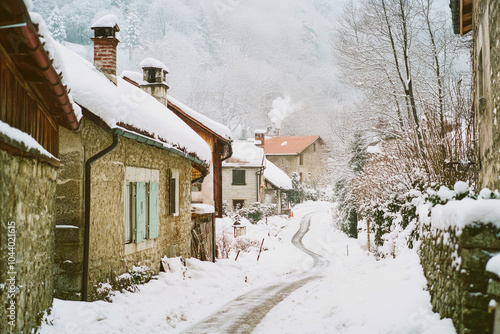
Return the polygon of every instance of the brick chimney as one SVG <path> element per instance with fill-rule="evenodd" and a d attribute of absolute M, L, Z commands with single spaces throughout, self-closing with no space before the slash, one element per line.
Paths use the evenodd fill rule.
<path fill-rule="evenodd" d="M 255 146 L 259 147 L 263 149 L 264 149 L 265 145 L 265 137 L 267 130 L 255 130 L 255 138 L 254 142 Z"/>
<path fill-rule="evenodd" d="M 114 15 L 110 14 L 102 17 L 96 21 L 94 23 L 91 27 L 94 32 L 94 37 L 90 39 L 94 42 L 94 66 L 99 70 L 106 74 L 112 80 L 116 83 L 117 48 L 119 41 L 116 37 L 116 32 L 120 31 L 117 23 L 119 19 Z"/>
<path fill-rule="evenodd" d="M 141 83 L 141 88 L 146 92 L 154 97 L 163 104 L 167 107 L 167 94 L 169 87 L 167 84 L 167 75 L 169 72 L 168 68 L 161 62 L 153 58 L 146 58 L 140 62 L 140 65 L 143 70 L 143 83 Z"/>

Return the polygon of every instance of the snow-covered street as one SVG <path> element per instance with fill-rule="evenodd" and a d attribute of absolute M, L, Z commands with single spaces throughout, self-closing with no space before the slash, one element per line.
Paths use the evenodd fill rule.
<path fill-rule="evenodd" d="M 170 273 L 162 273 L 135 293 L 118 293 L 110 303 L 100 301 L 87 303 L 56 300 L 52 314 L 48 316 L 41 330 L 42 334 L 65 333 L 249 333 L 435 333 L 456 333 L 449 319 L 440 320 L 438 315 L 432 312 L 419 260 L 414 251 L 409 251 L 394 259 L 377 259 L 366 252 L 356 240 L 347 237 L 333 228 L 330 203 L 310 202 L 296 207 L 294 211 L 295 218 L 289 219 L 274 217 L 268 223 L 250 226 L 246 236 L 258 238 L 265 234 L 267 245 L 258 263 L 256 250 L 241 254 L 236 262 L 234 253 L 230 255 L 230 259 L 218 260 L 216 264 L 188 259 L 185 267 L 178 258 L 169 260 Z M 301 243 L 306 247 L 305 252 L 301 249 Z"/>

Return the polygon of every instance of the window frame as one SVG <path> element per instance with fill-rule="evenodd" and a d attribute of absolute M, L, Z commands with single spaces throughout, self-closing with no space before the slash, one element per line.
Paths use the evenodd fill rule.
<path fill-rule="evenodd" d="M 155 240 L 159 235 L 159 204 L 160 200 L 159 195 L 159 170 L 131 167 L 126 167 L 125 175 L 124 194 L 124 241 L 125 245 L 138 244 L 148 240 Z M 141 204 L 144 210 L 137 211 Z"/>
<path fill-rule="evenodd" d="M 246 170 L 242 169 L 233 169 L 232 172 L 232 185 L 240 186 L 243 185 L 243 186 L 247 184 L 246 181 Z M 238 179 L 234 176 L 239 173 L 241 173 L 241 175 L 239 177 L 240 180 L 236 180 Z M 239 182 L 235 182 L 235 180 L 237 181 Z M 241 176 L 242 174 L 242 177 Z M 242 179 L 242 182 L 241 180 Z"/>
<path fill-rule="evenodd" d="M 168 202 L 169 206 L 169 215 L 174 216 L 179 216 L 180 208 L 180 189 L 179 184 L 180 184 L 179 180 L 180 176 L 179 170 L 175 169 L 170 169 L 168 186 L 169 192 L 169 198 Z M 174 192 L 171 191 L 173 187 Z"/>

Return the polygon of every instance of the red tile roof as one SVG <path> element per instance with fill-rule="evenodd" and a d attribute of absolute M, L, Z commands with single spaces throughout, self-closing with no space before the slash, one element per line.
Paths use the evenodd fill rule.
<path fill-rule="evenodd" d="M 316 136 L 283 136 L 266 138 L 264 147 L 266 155 L 284 155 L 299 154 L 320 138 L 317 134 Z"/>

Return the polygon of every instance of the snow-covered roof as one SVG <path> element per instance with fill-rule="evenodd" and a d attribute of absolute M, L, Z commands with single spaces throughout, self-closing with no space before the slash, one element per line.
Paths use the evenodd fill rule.
<path fill-rule="evenodd" d="M 118 25 L 118 18 L 116 15 L 112 14 L 107 14 L 96 20 L 91 26 L 91 28 L 112 28 Z"/>
<path fill-rule="evenodd" d="M 264 175 L 266 180 L 276 187 L 281 189 L 288 190 L 292 190 L 292 182 L 290 178 L 286 173 L 269 160 L 266 160 L 266 167 L 264 171 Z"/>
<path fill-rule="evenodd" d="M 0 121 L 0 134 L 8 138 L 13 141 L 18 145 L 24 146 L 28 152 L 33 151 L 44 156 L 50 158 L 57 159 L 50 153 L 30 135 L 20 130 L 10 126 L 9 124 Z"/>
<path fill-rule="evenodd" d="M 169 103 L 175 106 L 188 116 L 194 119 L 221 137 L 228 140 L 232 140 L 232 134 L 231 130 L 224 125 L 217 122 L 207 117 L 187 106 L 182 103 L 171 96 L 169 94 L 167 97 L 168 103 Z"/>
<path fill-rule="evenodd" d="M 199 158 L 201 160 L 208 163 L 211 159 L 211 150 L 204 140 L 200 137 L 186 124 L 152 96 L 121 78 L 117 78 L 117 85 L 113 84 L 106 76 L 95 68 L 93 64 L 53 40 L 58 57 L 64 64 L 63 75 L 74 99 L 77 103 L 102 119 L 112 129 L 119 128 L 134 129 L 138 135 L 144 134 L 169 148 L 173 148 Z"/>
<path fill-rule="evenodd" d="M 33 23 L 38 25 L 38 34 L 41 42 L 45 50 L 49 55 L 50 58 L 53 62 L 53 66 L 56 71 L 63 74 L 61 81 L 63 85 L 68 86 L 68 83 L 64 74 L 66 69 L 64 63 L 60 57 L 59 58 L 55 49 L 56 41 L 54 40 L 43 19 L 40 14 L 33 12 L 29 13 L 31 19 Z M 79 122 L 82 117 L 81 108 L 75 102 L 72 94 L 69 91 L 67 94 L 70 102 L 74 111 L 76 117 Z"/>
<path fill-rule="evenodd" d="M 264 167 L 266 162 L 264 150 L 255 146 L 253 142 L 243 141 L 234 141 L 232 144 L 232 149 L 233 153 L 231 157 L 223 162 L 223 167 Z"/>
<path fill-rule="evenodd" d="M 160 61 L 154 58 L 145 58 L 138 64 L 142 67 L 140 68 L 159 68 L 167 72 L 169 72 L 169 70 L 165 64 L 164 64 Z"/>
<path fill-rule="evenodd" d="M 135 71 L 123 71 L 121 77 L 124 78 L 126 77 L 139 84 L 139 85 L 143 83 L 143 74 L 139 72 Z"/>
<path fill-rule="evenodd" d="M 266 134 L 267 132 L 267 130 L 263 129 L 257 129 L 256 131 L 255 129 L 255 134 Z"/>

